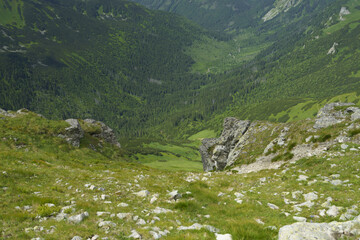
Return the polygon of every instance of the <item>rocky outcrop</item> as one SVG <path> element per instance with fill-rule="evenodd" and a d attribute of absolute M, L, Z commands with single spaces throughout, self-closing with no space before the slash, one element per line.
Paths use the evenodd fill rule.
<path fill-rule="evenodd" d="M 241 138 L 245 135 L 250 125 L 250 121 L 246 120 L 244 121 L 232 117 L 224 119 L 224 129 L 219 139 L 203 139 L 203 144 L 200 148 L 200 152 L 202 157 L 203 167 L 204 171 L 223 170 L 236 155 L 233 151 L 237 145 L 242 144 L 247 140 Z"/>
<path fill-rule="evenodd" d="M 262 20 L 265 22 L 270 20 L 274 18 L 282 12 L 286 12 L 293 7 L 295 7 L 303 0 L 276 0 L 274 4 L 274 8 L 273 8 L 263 16 Z"/>
<path fill-rule="evenodd" d="M 120 143 L 116 139 L 115 134 L 112 129 L 103 123 L 92 119 L 86 119 L 82 121 L 83 125 L 76 119 L 67 119 L 66 122 L 70 124 L 70 126 L 66 128 L 64 133 L 57 136 L 64 138 L 67 142 L 75 147 L 80 147 L 80 142 L 83 137 L 85 132 L 92 136 L 103 140 L 120 148 L 121 147 Z M 82 128 L 85 127 L 85 129 Z"/>
<path fill-rule="evenodd" d="M 336 52 L 336 46 L 338 46 L 338 43 L 334 42 L 333 45 L 329 50 L 327 54 L 328 55 L 337 53 Z"/>
<path fill-rule="evenodd" d="M 338 103 L 331 103 L 326 105 L 321 109 L 319 111 L 316 118 L 314 127 L 312 128 L 318 129 L 325 128 L 342 122 L 346 120 L 347 115 L 349 114 L 353 115 L 353 113 L 356 113 L 353 118 L 354 121 L 358 117 L 360 117 L 360 109 L 356 107 L 350 107 L 345 109 L 347 110 L 341 111 L 340 111 L 335 108 L 338 108 L 355 105 L 352 103 L 340 103 L 336 102 Z"/>
<path fill-rule="evenodd" d="M 75 147 L 79 147 L 80 145 L 80 141 L 84 136 L 84 132 L 81 127 L 79 121 L 76 119 L 68 119 L 64 121 L 71 125 L 70 126 L 66 128 L 64 134 L 57 135 L 60 136 L 58 137 L 64 138 L 67 142 Z"/>
<path fill-rule="evenodd" d="M 289 225 L 283 226 L 279 231 L 279 240 L 301 240 L 305 239 L 310 240 L 314 239 L 330 240 L 334 240 L 342 238 L 348 236 L 352 236 L 360 234 L 358 227 L 360 223 L 360 215 L 353 220 L 345 222 L 318 223 L 299 222 Z"/>
<path fill-rule="evenodd" d="M 346 15 L 347 15 L 351 14 L 349 10 L 345 7 L 341 7 L 339 14 L 339 17 L 341 21 L 343 21 L 346 19 L 342 18 Z"/>
<path fill-rule="evenodd" d="M 256 172 L 265 169 L 276 169 L 288 161 L 293 162 L 306 157 L 326 155 L 329 150 L 337 144 L 341 144 L 347 142 L 359 143 L 360 139 L 357 132 L 360 131 L 360 125 L 354 121 L 360 119 L 360 108 L 355 107 L 353 103 L 337 103 L 326 104 L 318 113 L 314 125 L 310 119 L 303 122 L 283 123 L 274 123 L 255 121 L 254 122 L 239 120 L 235 118 L 225 118 L 223 125 L 224 129 L 219 138 L 204 139 L 200 148 L 204 171 L 222 170 L 228 167 L 232 167 L 232 170 L 242 173 Z M 330 132 L 325 134 L 320 130 L 341 123 L 347 123 L 338 126 L 337 134 Z M 304 130 L 303 135 L 299 135 L 299 127 Z"/>
<path fill-rule="evenodd" d="M 100 127 L 100 131 L 101 132 L 92 134 L 92 136 L 103 139 L 107 142 L 116 146 L 120 148 L 121 146 L 119 142 L 117 141 L 116 136 L 113 130 L 102 122 L 94 120 L 95 119 L 86 119 L 85 118 L 84 123 L 91 125 L 99 126 Z"/>

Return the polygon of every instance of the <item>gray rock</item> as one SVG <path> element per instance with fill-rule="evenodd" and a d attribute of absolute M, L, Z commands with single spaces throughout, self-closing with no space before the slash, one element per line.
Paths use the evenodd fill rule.
<path fill-rule="evenodd" d="M 217 240 L 232 240 L 232 235 L 230 234 L 219 234 L 215 233 L 216 239 Z"/>
<path fill-rule="evenodd" d="M 139 197 L 146 197 L 151 193 L 147 190 L 142 190 L 133 194 Z"/>
<path fill-rule="evenodd" d="M 349 146 L 346 144 L 341 144 L 341 149 L 346 150 Z"/>
<path fill-rule="evenodd" d="M 84 122 L 86 124 L 92 125 L 100 127 L 100 132 L 92 133 L 92 136 L 103 139 L 107 142 L 116 146 L 120 148 L 121 146 L 119 142 L 117 141 L 116 136 L 113 130 L 102 122 L 94 120 L 95 119 L 85 119 Z"/>
<path fill-rule="evenodd" d="M 202 225 L 198 223 L 194 223 L 194 224 L 188 227 L 182 226 L 178 227 L 178 230 L 199 230 L 203 228 L 203 225 Z"/>
<path fill-rule="evenodd" d="M 318 199 L 318 195 L 314 192 L 309 192 L 311 193 L 305 194 L 303 195 L 305 200 L 307 201 L 311 201 L 316 200 Z"/>
<path fill-rule="evenodd" d="M 335 217 L 338 216 L 339 212 L 340 209 L 337 207 L 333 205 L 333 206 L 330 207 L 326 212 L 327 215 L 331 217 Z"/>
<path fill-rule="evenodd" d="M 100 227 L 116 227 L 116 223 L 115 223 L 111 221 L 102 221 L 97 225 Z"/>
<path fill-rule="evenodd" d="M 64 138 L 67 142 L 75 147 L 79 147 L 81 138 L 83 138 L 84 134 L 79 122 L 77 119 L 67 119 L 66 122 L 70 124 L 70 126 L 66 128 L 64 134 L 57 135 L 60 136 L 58 137 Z"/>
<path fill-rule="evenodd" d="M 167 194 L 170 196 L 170 200 L 174 200 L 175 201 L 181 198 L 182 198 L 182 194 L 181 194 L 176 190 L 173 191 Z"/>
<path fill-rule="evenodd" d="M 130 218 L 132 215 L 131 213 L 118 213 L 116 216 L 120 219 Z"/>
<path fill-rule="evenodd" d="M 342 184 L 342 181 L 338 179 L 330 181 L 331 184 L 337 186 Z"/>
<path fill-rule="evenodd" d="M 56 214 L 55 220 L 59 222 L 66 219 L 68 216 L 68 214 L 62 212 L 60 213 L 57 215 Z"/>
<path fill-rule="evenodd" d="M 291 225 L 288 225 L 280 228 L 278 238 L 280 240 L 320 240 L 318 239 L 325 240 L 335 240 L 334 233 L 331 229 L 329 225 L 325 223 L 314 223 L 298 222 Z"/>
<path fill-rule="evenodd" d="M 305 222 L 308 220 L 304 217 L 302 217 L 294 216 L 293 219 L 298 222 Z"/>
<path fill-rule="evenodd" d="M 344 237 L 348 237 L 353 236 L 360 233 L 357 228 L 360 223 L 360 215 L 353 220 L 345 222 L 318 223 L 312 223 L 300 222 L 289 225 L 283 226 L 279 231 L 279 240 L 320 240 L 318 239 L 325 240 L 332 240 L 341 239 Z"/>
<path fill-rule="evenodd" d="M 131 232 L 131 236 L 130 234 L 129 238 L 140 239 L 141 239 L 141 235 L 135 230 L 132 230 Z"/>
<path fill-rule="evenodd" d="M 297 181 L 307 181 L 307 179 L 308 177 L 304 175 L 299 175 Z"/>
<path fill-rule="evenodd" d="M 342 111 L 337 111 L 336 112 L 335 107 L 339 107 L 355 105 L 352 103 L 331 103 L 326 105 L 321 109 L 320 109 L 317 115 L 313 128 L 318 129 L 325 128 L 339 123 L 345 120 L 346 116 Z"/>
<path fill-rule="evenodd" d="M 274 210 L 276 210 L 280 208 L 274 204 L 270 203 L 266 204 L 269 205 L 267 206 Z"/>
<path fill-rule="evenodd" d="M 68 218 L 68 221 L 73 223 L 77 224 L 81 222 L 87 217 L 90 215 L 86 212 L 82 213 L 77 215 L 71 216 Z"/>
<path fill-rule="evenodd" d="M 240 153 L 232 151 L 236 148 L 238 151 L 239 147 L 239 144 L 243 144 L 246 139 L 241 139 L 248 129 L 250 125 L 250 121 L 244 121 L 235 119 L 231 117 L 224 120 L 223 129 L 221 136 L 217 139 L 204 139 L 200 148 L 200 152 L 202 157 L 203 167 L 204 171 L 223 170 L 227 166 L 231 165 L 236 157 Z"/>
<path fill-rule="evenodd" d="M 166 213 L 164 214 L 169 213 L 174 212 L 172 210 L 159 207 L 156 207 L 153 211 L 153 213 L 158 214 Z"/>
<path fill-rule="evenodd" d="M 144 220 L 140 218 L 141 219 L 137 219 L 139 220 L 135 223 L 138 225 L 145 225 L 146 224 L 145 220 Z"/>
<path fill-rule="evenodd" d="M 79 236 L 75 236 L 70 240 L 81 240 L 83 239 Z"/>

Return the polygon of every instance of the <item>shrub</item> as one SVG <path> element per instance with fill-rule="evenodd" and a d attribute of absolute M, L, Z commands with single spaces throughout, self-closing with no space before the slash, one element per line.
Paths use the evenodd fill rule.
<path fill-rule="evenodd" d="M 360 128 L 358 129 L 354 129 L 349 131 L 348 136 L 348 137 L 352 137 L 360 133 Z"/>
<path fill-rule="evenodd" d="M 289 144 L 288 147 L 288 151 L 290 151 L 298 144 L 295 142 L 293 142 Z"/>

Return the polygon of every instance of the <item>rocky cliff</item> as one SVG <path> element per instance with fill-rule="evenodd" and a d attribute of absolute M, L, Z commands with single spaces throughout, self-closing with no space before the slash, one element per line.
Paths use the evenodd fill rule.
<path fill-rule="evenodd" d="M 360 109 L 352 103 L 332 103 L 324 106 L 318 113 L 315 119 L 289 123 L 276 123 L 256 121 L 240 120 L 231 117 L 224 120 L 223 129 L 220 137 L 215 139 L 204 139 L 200 148 L 204 171 L 223 170 L 226 168 L 232 168 L 242 173 L 262 170 L 267 169 L 277 168 L 288 161 L 294 161 L 306 157 L 325 154 L 329 149 L 333 148 L 338 144 L 344 144 L 340 146 L 345 149 L 348 142 L 359 143 L 359 138 L 356 133 L 360 126 L 357 120 L 360 119 Z"/>

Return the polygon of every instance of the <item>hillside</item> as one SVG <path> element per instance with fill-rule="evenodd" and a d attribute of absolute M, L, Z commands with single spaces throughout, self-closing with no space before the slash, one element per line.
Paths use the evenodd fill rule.
<path fill-rule="evenodd" d="M 179 99 L 183 102 L 188 100 L 191 90 L 199 88 L 206 83 L 206 78 L 192 74 L 188 70 L 193 62 L 191 58 L 183 53 L 184 49 L 205 34 L 201 28 L 182 18 L 160 12 L 150 11 L 133 3 L 125 1 L 35 1 L 1 0 L 0 5 L 0 41 L 1 45 L 0 56 L 0 100 L 2 108 L 10 110 L 24 107 L 40 112 L 45 116 L 57 119 L 63 119 L 71 117 L 94 118 L 99 119 L 107 123 L 123 136 L 136 136 L 143 135 L 146 127 L 157 124 L 173 110 L 173 104 L 180 106 Z"/>
<path fill-rule="evenodd" d="M 359 108 L 339 105 L 320 114 L 318 119 L 290 124 L 277 124 L 258 121 L 253 128 L 261 131 L 252 131 L 252 137 L 258 138 L 269 133 L 274 129 L 274 135 L 264 139 L 263 145 L 252 145 L 252 138 L 248 139 L 250 149 L 263 150 L 267 142 L 275 142 L 270 154 L 282 154 L 283 150 L 294 151 L 300 146 L 308 144 L 310 150 L 314 152 L 326 145 L 331 146 L 312 156 L 305 156 L 297 161 L 284 159 L 275 169 L 266 169 L 246 173 L 238 170 L 245 167 L 240 165 L 250 158 L 243 158 L 236 164 L 240 167 L 222 172 L 212 172 L 204 173 L 163 171 L 128 162 L 125 151 L 94 136 L 99 130 L 98 125 L 83 125 L 88 121 L 78 120 L 85 134 L 78 148 L 58 134 L 64 135 L 68 132 L 74 133 L 69 122 L 48 120 L 37 114 L 24 110 L 16 112 L 0 111 L 0 157 L 1 221 L 2 228 L 0 233 L 1 239 L 160 239 L 287 239 L 300 231 L 306 239 L 315 234 L 329 234 L 354 239 L 359 238 L 358 201 L 359 178 L 358 173 L 359 131 Z M 271 140 L 280 138 L 277 133 L 284 133 L 284 128 L 288 128 L 287 135 L 283 136 L 283 144 Z M 327 114 L 334 110 L 334 118 L 340 121 L 329 121 Z M 311 131 L 315 122 L 323 125 L 317 130 Z M 243 149 L 251 156 L 253 152 Z M 337 221 L 330 224 L 323 223 Z"/>
<path fill-rule="evenodd" d="M 358 91 L 358 43 L 359 27 L 358 0 L 338 1 L 300 1 L 293 5 L 281 4 L 278 0 L 267 7 L 258 1 L 246 3 L 257 11 L 256 21 L 250 21 L 246 14 L 253 14 L 239 6 L 234 8 L 247 13 L 235 15 L 254 23 L 241 26 L 240 21 L 236 31 L 230 34 L 215 35 L 181 17 L 158 11 L 151 11 L 133 3 L 122 1 L 60 1 L 45 2 L 4 0 L 1 5 L 1 44 L 0 97 L 1 107 L 5 109 L 17 109 L 25 107 L 54 119 L 65 119 L 70 117 L 93 118 L 103 121 L 114 129 L 125 143 L 131 137 L 141 137 L 146 141 L 153 139 L 168 141 L 176 139 L 186 139 L 203 130 L 219 132 L 222 120 L 229 115 L 245 119 L 256 119 L 286 121 L 304 118 L 296 110 L 308 104 L 323 106 L 329 98 Z M 201 8 L 212 14 L 217 11 L 216 16 L 223 14 L 220 6 L 213 11 L 199 6 L 190 6 L 195 9 Z M 262 19 L 272 9 L 277 9 L 278 15 L 266 20 Z M 334 44 L 334 53 L 327 54 Z M 340 10 L 344 7 L 345 15 L 340 15 Z"/>

